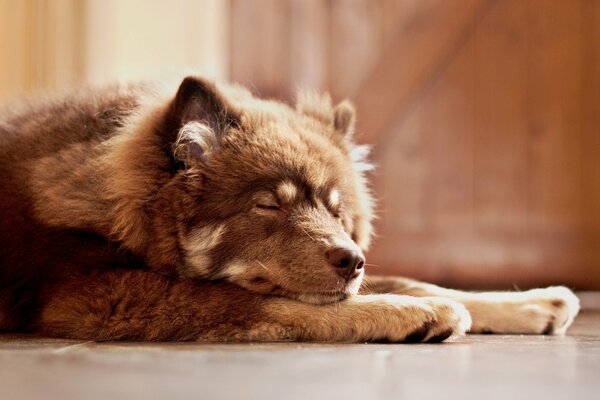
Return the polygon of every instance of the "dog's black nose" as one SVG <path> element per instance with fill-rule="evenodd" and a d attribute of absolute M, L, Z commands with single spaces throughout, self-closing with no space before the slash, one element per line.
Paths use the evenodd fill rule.
<path fill-rule="evenodd" d="M 356 277 L 360 274 L 360 270 L 364 267 L 365 258 L 360 251 L 346 248 L 335 248 L 327 253 L 328 259 L 330 263 L 341 277 L 348 279 Z"/>

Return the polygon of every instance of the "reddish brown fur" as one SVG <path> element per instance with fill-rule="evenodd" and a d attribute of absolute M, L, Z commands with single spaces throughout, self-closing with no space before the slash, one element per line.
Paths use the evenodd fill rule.
<path fill-rule="evenodd" d="M 295 108 L 277 102 L 257 99 L 243 88 L 217 85 L 195 78 L 185 78 L 174 97 L 145 84 L 82 91 L 4 111 L 0 123 L 0 331 L 29 331 L 48 335 L 99 340 L 157 340 L 252 341 L 302 340 L 323 341 L 439 341 L 470 328 L 471 318 L 464 306 L 451 300 L 388 295 L 356 295 L 365 272 L 360 261 L 347 274 L 332 258 L 333 250 L 345 250 L 358 262 L 371 237 L 372 201 L 365 181 L 365 149 L 353 144 L 354 108 L 346 101 L 334 107 L 327 96 L 301 95 Z M 576 298 L 564 287 L 532 293 L 538 311 L 532 315 L 530 308 L 494 309 L 503 315 L 515 315 L 518 331 L 540 333 L 564 332 L 578 310 Z M 377 278 L 372 285 L 377 291 L 442 296 L 464 301 L 477 316 L 475 328 L 511 333 L 512 320 L 488 318 L 482 310 L 506 305 L 468 294 L 401 279 Z M 509 301 L 509 307 L 521 307 L 524 302 Z"/>
<path fill-rule="evenodd" d="M 4 173 L 0 179 L 1 225 L 0 330 L 41 330 L 49 334 L 106 339 L 110 338 L 179 339 L 203 337 L 196 322 L 176 335 L 162 330 L 160 319 L 155 320 L 156 327 L 145 331 L 132 319 L 129 333 L 119 333 L 119 328 L 104 328 L 94 333 L 89 324 L 112 324 L 110 309 L 119 310 L 120 305 L 141 303 L 149 315 L 172 315 L 173 310 L 184 307 L 188 316 L 200 307 L 210 315 L 228 310 L 228 319 L 217 318 L 226 325 L 250 310 L 226 306 L 225 298 L 234 303 L 238 297 L 249 304 L 259 298 L 221 283 L 177 281 L 148 272 L 129 272 L 133 269 L 158 272 L 167 276 L 200 276 L 211 280 L 224 278 L 256 292 L 296 296 L 306 292 L 332 291 L 337 299 L 345 293 L 325 258 L 326 245 L 313 242 L 306 231 L 333 228 L 367 246 L 370 234 L 370 201 L 360 171 L 353 172 L 349 154 L 352 144 L 342 138 L 353 128 L 353 110 L 346 104 L 335 110 L 327 98 L 315 98 L 299 105 L 300 112 L 280 103 L 257 100 L 242 88 L 226 87 L 219 89 L 207 82 L 188 77 L 172 100 L 147 85 L 88 90 L 28 106 L 4 115 L 0 127 L 0 165 Z M 318 216 L 324 224 L 300 229 L 284 225 L 280 215 L 256 215 L 251 207 L 257 192 L 274 192 L 284 180 L 291 180 L 301 191 L 297 201 L 313 202 L 334 186 L 345 194 L 346 206 L 339 224 L 321 202 Z M 224 234 L 206 256 L 206 265 L 188 266 L 184 246 L 196 229 L 220 225 Z M 209 127 L 219 148 L 208 160 L 193 154 L 198 143 L 182 142 L 187 152 L 181 152 L 180 129 L 192 120 Z M 269 270 L 267 275 L 258 264 L 245 271 L 227 269 L 229 262 L 253 264 L 254 260 Z M 296 202 L 280 206 L 291 219 Z M 210 337 L 227 338 L 220 327 Z M 198 294 L 192 296 L 189 287 L 197 287 Z M 136 310 L 126 318 L 135 318 Z"/>

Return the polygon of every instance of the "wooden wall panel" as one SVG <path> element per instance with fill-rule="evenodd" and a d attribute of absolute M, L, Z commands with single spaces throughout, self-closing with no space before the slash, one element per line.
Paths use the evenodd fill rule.
<path fill-rule="evenodd" d="M 531 11 L 529 17 L 528 31 L 531 43 L 528 60 L 528 110 L 530 142 L 530 203 L 532 223 L 536 227 L 552 229 L 577 228 L 581 226 L 583 197 L 582 166 L 582 76 L 583 42 L 581 34 L 582 24 L 582 1 L 539 0 L 530 2 Z"/>
<path fill-rule="evenodd" d="M 508 0 L 497 3 L 480 23 L 474 36 L 475 50 L 473 56 L 475 64 L 473 75 L 475 83 L 474 101 L 475 109 L 471 116 L 463 116 L 473 121 L 476 134 L 476 147 L 473 154 L 477 176 L 475 184 L 476 224 L 480 229 L 489 230 L 520 231 L 528 225 L 529 180 L 528 97 L 528 53 L 530 45 L 527 29 L 529 8 L 528 3 L 518 0 Z"/>
<path fill-rule="evenodd" d="M 85 75 L 86 81 L 101 84 L 108 81 L 154 79 L 164 80 L 179 79 L 185 74 L 201 74 L 213 79 L 227 79 L 229 66 L 229 4 L 221 0 L 172 0 L 168 2 L 160 0 L 84 0 L 86 10 L 85 14 L 86 28 L 85 37 L 86 47 L 85 60 L 86 64 Z"/>
<path fill-rule="evenodd" d="M 376 272 L 405 274 L 451 286 L 489 288 L 565 283 L 580 288 L 600 288 L 600 135 L 598 121 L 600 110 L 600 2 L 591 0 L 413 1 L 375 0 L 353 0 L 314 3 L 284 2 L 291 4 L 291 18 L 293 36 L 288 39 L 294 65 L 292 79 L 285 83 L 283 70 L 265 77 L 286 98 L 298 81 L 320 90 L 328 89 L 338 98 L 350 95 L 357 102 L 359 114 L 359 138 L 375 143 L 374 158 L 380 169 L 373 174 L 375 191 L 379 199 L 376 243 L 368 255 L 369 262 L 380 266 Z M 259 61 L 238 58 L 240 71 L 251 71 Z M 247 23 L 254 24 L 262 17 L 254 10 Z M 291 67 L 280 61 L 282 69 Z"/>
<path fill-rule="evenodd" d="M 62 89 L 87 83 L 101 84 L 118 80 L 169 79 L 174 76 L 179 80 L 184 73 L 202 74 L 217 79 L 228 79 L 229 53 L 229 23 L 228 2 L 220 0 L 174 0 L 167 2 L 156 0 L 24 0 L 18 1 L 0 0 L 0 103 L 36 91 Z"/>
<path fill-rule="evenodd" d="M 369 262 L 382 266 L 376 272 L 401 273 L 449 285 L 468 287 L 510 287 L 514 282 L 522 287 L 561 282 L 581 288 L 600 288 L 600 1 L 594 0 L 330 0 L 179 0 L 171 2 L 131 0 L 84 1 L 68 0 L 0 0 L 0 102 L 23 91 L 118 79 L 145 78 L 186 70 L 245 83 L 262 95 L 292 99 L 298 87 L 332 91 L 334 98 L 353 97 L 359 112 L 359 139 L 375 143 L 374 160 L 380 167 L 374 174 L 374 186 L 380 201 L 376 244 L 369 254 Z"/>
<path fill-rule="evenodd" d="M 331 12 L 326 3 L 320 0 L 291 0 L 290 5 L 290 28 L 289 47 L 290 61 L 289 65 L 290 75 L 288 86 L 292 91 L 296 88 L 310 88 L 316 90 L 328 90 L 330 80 L 330 52 L 331 46 L 329 21 Z"/>
<path fill-rule="evenodd" d="M 484 0 L 463 0 L 460 8 L 449 2 L 441 0 L 431 1 L 415 2 L 404 26 L 399 26 L 392 41 L 382 54 L 376 66 L 355 95 L 357 106 L 369 117 L 358 121 L 358 128 L 364 131 L 366 141 L 371 142 L 384 133 L 401 111 L 407 110 L 420 99 L 423 90 L 429 87 L 440 75 L 471 33 L 472 23 L 479 18 L 480 14 L 488 9 L 492 2 Z"/>
<path fill-rule="evenodd" d="M 290 48 L 290 2 L 277 0 L 231 0 L 231 76 L 234 81 L 247 85 L 258 93 L 267 96 L 272 96 L 282 98 L 291 98 L 294 89 L 290 84 Z"/>
<path fill-rule="evenodd" d="M 84 3 L 76 0 L 58 0 L 51 2 L 36 0 L 24 0 L 20 1 L 0 0 L 0 61 L 0 102 L 7 101 L 11 98 L 21 96 L 36 90 L 55 90 L 83 82 L 84 78 L 84 28 L 83 23 Z"/>
<path fill-rule="evenodd" d="M 473 94 L 475 89 L 474 53 L 475 49 L 473 40 L 468 40 L 448 66 L 444 78 L 434 83 L 429 93 L 421 100 L 422 124 L 422 133 L 429 145 L 427 156 L 431 171 L 425 183 L 426 191 L 424 196 L 425 202 L 423 212 L 434 217 L 433 224 L 428 228 L 432 231 L 443 230 L 465 231 L 473 229 L 474 209 L 474 194 L 475 172 L 474 168 L 475 138 L 473 119 L 475 108 L 475 98 Z M 456 118 L 457 115 L 471 116 L 471 118 Z"/>
<path fill-rule="evenodd" d="M 595 175 L 600 163 L 598 148 L 597 102 L 593 84 L 600 74 L 596 60 L 596 35 L 595 4 L 584 2 L 534 1 L 504 1 L 495 3 L 476 25 L 473 35 L 455 55 L 440 77 L 413 102 L 405 117 L 400 113 L 407 110 L 401 107 L 396 111 L 403 122 L 380 136 L 382 168 L 376 178 L 378 192 L 384 193 L 383 221 L 378 223 L 380 237 L 369 255 L 370 262 L 388 267 L 388 273 L 401 273 L 454 286 L 473 287 L 510 287 L 513 283 L 524 287 L 561 282 L 583 288 L 600 288 L 600 224 L 591 224 L 600 206 L 600 199 L 595 191 Z M 419 143 L 416 158 L 408 163 L 403 155 L 415 148 L 414 143 Z"/>
<path fill-rule="evenodd" d="M 369 0 L 336 0 L 331 3 L 330 32 L 331 37 L 329 73 L 331 77 L 329 90 L 335 98 L 345 97 L 355 93 L 372 70 L 382 50 L 381 29 L 381 11 L 380 3 Z"/>
<path fill-rule="evenodd" d="M 600 1 L 589 0 L 584 2 L 582 10 L 583 18 L 583 31 L 584 48 L 583 75 L 581 81 L 583 95 L 582 99 L 584 140 L 583 145 L 583 154 L 586 161 L 584 165 L 584 211 L 586 228 L 591 230 L 600 228 L 600 99 Z M 597 250 L 600 252 L 600 245 Z"/>
<path fill-rule="evenodd" d="M 377 236 L 376 245 L 383 237 L 380 232 L 395 232 L 402 231 L 410 234 L 422 231 L 431 225 L 431 215 L 425 213 L 424 208 L 426 201 L 426 182 L 431 173 L 430 166 L 426 161 L 425 153 L 427 148 L 426 137 L 422 136 L 424 116 L 423 108 L 418 104 L 413 111 L 391 128 L 395 135 L 389 135 L 383 146 L 396 157 L 377 157 L 377 169 L 372 173 L 374 189 L 378 200 L 377 210 L 380 217 L 377 222 Z M 394 218 L 388 217 L 393 212 Z"/>

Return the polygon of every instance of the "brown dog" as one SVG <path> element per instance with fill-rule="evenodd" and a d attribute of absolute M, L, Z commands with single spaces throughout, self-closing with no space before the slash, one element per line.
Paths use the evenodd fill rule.
<path fill-rule="evenodd" d="M 322 341 L 438 341 L 466 332 L 563 333 L 578 311 L 578 299 L 566 288 L 558 287 L 518 293 L 464 293 L 399 278 L 374 278 L 359 292 L 365 269 L 363 251 L 368 247 L 371 234 L 372 204 L 364 173 L 368 168 L 365 148 L 353 144 L 354 109 L 348 101 L 333 107 L 327 96 L 301 95 L 295 109 L 278 102 L 257 99 L 243 88 L 217 85 L 195 78 L 185 78 L 174 97 L 164 96 L 148 84 L 80 92 L 7 111 L 0 120 L 0 329 L 95 340 Z"/>

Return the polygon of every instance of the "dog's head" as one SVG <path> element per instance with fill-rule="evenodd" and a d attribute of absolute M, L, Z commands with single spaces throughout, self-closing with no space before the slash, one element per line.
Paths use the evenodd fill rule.
<path fill-rule="evenodd" d="M 183 262 L 180 270 L 182 274 L 213 279 L 225 279 L 253 291 L 282 295 L 309 302 L 320 303 L 338 300 L 357 292 L 363 278 L 365 261 L 363 252 L 368 246 L 371 234 L 372 202 L 364 175 L 369 166 L 365 161 L 366 149 L 352 142 L 355 117 L 352 105 L 346 101 L 334 107 L 327 96 L 300 95 L 295 109 L 281 103 L 257 99 L 241 88 L 222 87 L 194 78 L 185 78 L 168 110 L 169 128 L 177 133 L 172 148 L 173 154 L 180 166 L 179 178 L 191 200 L 182 203 L 182 215 L 186 215 L 178 233 Z"/>

